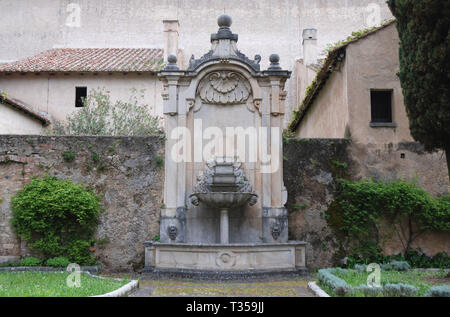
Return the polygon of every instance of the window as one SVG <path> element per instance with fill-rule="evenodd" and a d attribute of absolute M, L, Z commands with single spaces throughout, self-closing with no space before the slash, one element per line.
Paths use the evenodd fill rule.
<path fill-rule="evenodd" d="M 75 87 L 76 91 L 75 107 L 83 107 L 83 99 L 87 97 L 87 87 Z"/>
<path fill-rule="evenodd" d="M 371 123 L 392 123 L 392 90 L 371 90 Z"/>

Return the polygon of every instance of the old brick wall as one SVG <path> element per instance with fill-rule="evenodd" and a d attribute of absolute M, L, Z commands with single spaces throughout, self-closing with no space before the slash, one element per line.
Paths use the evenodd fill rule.
<path fill-rule="evenodd" d="M 100 217 L 100 223 L 95 237 L 102 242 L 95 246 L 95 255 L 106 270 L 115 271 L 129 271 L 143 267 L 144 255 L 143 242 L 159 234 L 159 211 L 162 203 L 163 167 L 158 157 L 164 157 L 164 140 L 158 137 L 59 137 L 35 136 L 0 136 L 0 257 L 24 255 L 31 253 L 14 233 L 9 223 L 11 216 L 9 205 L 10 197 L 26 183 L 30 181 L 31 175 L 42 175 L 46 173 L 63 178 L 70 178 L 75 182 L 93 186 L 102 197 L 105 210 Z M 75 160 L 69 163 L 64 160 L 62 154 L 66 149 L 75 154 Z"/>

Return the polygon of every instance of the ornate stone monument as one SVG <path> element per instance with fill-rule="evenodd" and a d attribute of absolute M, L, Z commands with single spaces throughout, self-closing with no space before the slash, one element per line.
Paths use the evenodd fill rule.
<path fill-rule="evenodd" d="M 230 31 L 231 17 L 224 14 L 218 18 L 219 31 L 211 36 L 211 50 L 197 60 L 192 56 L 187 70 L 179 70 L 175 55 L 169 55 L 168 64 L 158 75 L 165 85 L 163 91 L 166 139 L 164 207 L 161 211 L 160 230 L 160 241 L 146 242 L 145 272 L 200 272 L 205 273 L 214 272 L 218 274 L 268 272 L 298 272 L 305 269 L 305 242 L 288 241 L 288 216 L 285 207 L 287 195 L 283 182 L 282 127 L 286 94 L 284 86 L 291 73 L 280 67 L 278 54 L 270 55 L 270 67 L 266 70 L 260 71 L 261 56 L 257 55 L 252 61 L 237 49 L 238 36 Z"/>

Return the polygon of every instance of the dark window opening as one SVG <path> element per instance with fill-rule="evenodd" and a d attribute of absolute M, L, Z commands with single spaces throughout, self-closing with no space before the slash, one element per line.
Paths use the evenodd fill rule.
<path fill-rule="evenodd" d="M 371 90 L 371 123 L 384 122 L 392 122 L 392 90 Z"/>
<path fill-rule="evenodd" d="M 83 107 L 84 105 L 83 101 L 87 96 L 87 87 L 75 87 L 76 89 L 76 94 L 75 107 Z"/>

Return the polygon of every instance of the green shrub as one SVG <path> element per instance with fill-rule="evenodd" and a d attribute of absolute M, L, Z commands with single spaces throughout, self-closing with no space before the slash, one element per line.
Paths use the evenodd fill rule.
<path fill-rule="evenodd" d="M 361 180 L 357 182 L 352 182 L 345 180 L 339 180 L 334 200 L 327 212 L 326 217 L 329 226 L 336 230 L 341 245 L 351 245 L 345 250 L 340 250 L 347 254 L 357 254 L 362 259 L 368 259 L 362 263 L 367 264 L 371 262 L 386 263 L 388 258 L 382 254 L 380 243 L 384 237 L 380 236 L 380 220 L 387 221 L 396 232 L 405 248 L 403 256 L 407 256 L 414 239 L 424 231 L 450 231 L 450 201 L 448 197 L 435 198 L 425 191 L 415 185 L 401 180 L 390 182 L 375 182 L 371 180 Z M 347 260 L 348 265 L 357 264 Z"/>
<path fill-rule="evenodd" d="M 351 292 L 351 286 L 350 286 L 342 279 L 333 274 L 333 272 L 337 269 L 320 269 L 318 272 L 318 278 L 320 282 L 326 285 L 332 289 L 334 293 L 338 295 L 339 296 L 343 296 Z"/>
<path fill-rule="evenodd" d="M 69 162 L 73 162 L 75 158 L 75 154 L 71 151 L 69 150 L 65 150 L 62 154 L 62 156 L 64 160 L 64 161 Z"/>
<path fill-rule="evenodd" d="M 425 295 L 425 296 L 430 297 L 450 297 L 450 285 L 441 285 L 439 286 L 432 286 Z"/>
<path fill-rule="evenodd" d="M 366 285 L 361 285 L 358 287 L 354 287 L 352 291 L 353 295 L 354 294 L 359 291 L 363 293 L 365 297 L 376 297 L 382 294 L 383 290 L 383 287 L 370 286 Z"/>
<path fill-rule="evenodd" d="M 407 271 L 411 268 L 410 267 L 408 263 L 409 262 L 403 261 L 397 261 L 393 260 L 391 263 L 392 269 L 396 271 Z"/>
<path fill-rule="evenodd" d="M 55 257 L 50 259 L 49 258 L 46 262 L 46 265 L 52 267 L 67 267 L 70 263 L 70 261 L 65 257 Z"/>
<path fill-rule="evenodd" d="M 412 285 L 399 283 L 400 284 L 388 284 L 384 285 L 383 290 L 384 295 L 388 297 L 412 297 L 417 295 L 418 291 L 418 289 Z"/>
<path fill-rule="evenodd" d="M 94 193 L 82 185 L 75 184 L 70 180 L 60 180 L 48 175 L 42 178 L 34 178 L 11 199 L 12 214 L 13 216 L 12 223 L 20 237 L 28 242 L 29 247 L 39 252 L 44 259 L 65 256 L 70 262 L 87 265 L 95 263 L 89 249 L 94 240 L 93 235 L 96 228 L 100 209 L 100 198 Z"/>
<path fill-rule="evenodd" d="M 411 250 L 407 252 L 406 256 L 402 254 L 398 254 L 389 256 L 385 256 L 381 254 L 370 257 L 362 257 L 358 254 L 354 254 L 346 257 L 346 261 L 341 261 L 341 266 L 356 269 L 358 265 L 365 265 L 371 263 L 380 263 L 383 270 L 392 270 L 391 261 L 405 261 L 413 268 L 440 268 L 444 269 L 450 267 L 450 257 L 445 251 L 432 256 L 428 256 L 419 248 L 416 250 Z"/>
<path fill-rule="evenodd" d="M 27 257 L 23 259 L 20 264 L 22 266 L 39 266 L 43 263 L 42 262 L 39 258 L 33 257 Z"/>

